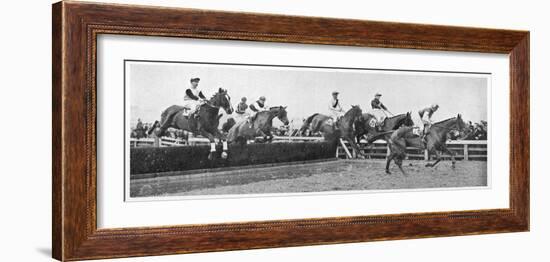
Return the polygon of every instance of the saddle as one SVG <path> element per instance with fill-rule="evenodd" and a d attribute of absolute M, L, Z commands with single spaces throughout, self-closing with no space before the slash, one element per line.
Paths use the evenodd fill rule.
<path fill-rule="evenodd" d="M 181 112 L 184 117 L 189 119 L 192 115 L 194 119 L 195 118 L 199 118 L 198 117 L 199 110 L 198 109 L 194 111 L 190 116 L 189 111 L 191 111 L 191 108 L 187 107 L 183 107 L 181 110 Z"/>
<path fill-rule="evenodd" d="M 190 109 L 189 107 L 182 107 L 181 111 L 182 115 L 186 117 L 188 116 L 188 111 L 189 113 Z"/>
<path fill-rule="evenodd" d="M 375 123 L 375 127 L 378 132 L 382 132 L 383 131 L 382 129 L 384 126 L 387 119 L 388 118 L 385 118 L 381 121 L 376 121 L 375 119 L 376 125 Z"/>

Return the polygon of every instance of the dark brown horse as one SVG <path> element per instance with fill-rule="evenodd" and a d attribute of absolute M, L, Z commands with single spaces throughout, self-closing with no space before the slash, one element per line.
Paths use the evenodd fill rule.
<path fill-rule="evenodd" d="M 323 136 L 325 141 L 334 141 L 340 137 L 340 131 L 337 126 L 335 120 L 331 117 L 322 114 L 316 113 L 309 117 L 304 121 L 302 126 L 299 130 L 299 134 L 306 137 L 308 130 L 310 134 L 315 134 L 319 133 Z"/>
<path fill-rule="evenodd" d="M 269 142 L 273 139 L 272 130 L 272 121 L 276 116 L 283 124 L 288 125 L 289 121 L 287 115 L 286 107 L 280 106 L 276 107 L 272 107 L 268 110 L 259 112 L 252 117 L 248 121 L 243 121 L 233 126 L 229 131 L 228 138 L 228 142 L 231 143 L 237 142 L 243 145 L 250 139 L 254 139 L 258 136 L 262 136 L 264 142 Z"/>
<path fill-rule="evenodd" d="M 396 130 L 402 126 L 414 126 L 410 111 L 406 113 L 386 118 L 381 126 L 380 131 L 376 128 L 377 119 L 374 115 L 367 113 L 363 114 L 361 118 L 355 123 L 355 134 L 358 143 L 365 135 L 367 139 L 367 144 L 370 144 L 378 139 L 388 140 L 392 132 L 388 132 L 390 131 Z"/>
<path fill-rule="evenodd" d="M 183 116 L 183 110 L 187 109 L 178 105 L 172 105 L 162 112 L 161 117 L 159 130 L 157 136 L 162 136 L 165 131 L 170 127 L 188 131 L 194 134 L 203 136 L 209 139 L 211 145 L 211 149 L 208 158 L 212 160 L 216 151 L 215 139 L 217 138 L 220 142 L 223 142 L 223 147 L 222 158 L 227 158 L 227 143 L 224 136 L 218 129 L 220 116 L 219 111 L 222 107 L 227 114 L 231 114 L 233 110 L 229 96 L 226 90 L 220 88 L 217 93 L 212 96 L 206 103 L 202 104 L 196 112 L 190 116 Z M 150 133 L 155 129 L 150 129 L 149 132 Z M 194 116 L 198 113 L 198 117 Z"/>
<path fill-rule="evenodd" d="M 300 133 L 303 135 L 307 130 L 314 134 L 320 132 L 326 141 L 334 142 L 339 138 L 347 140 L 356 155 L 364 156 L 364 153 L 359 148 L 359 147 L 355 141 L 354 128 L 354 124 L 362 117 L 362 109 L 358 106 L 352 106 L 352 108 L 345 113 L 336 123 L 331 117 L 317 113 L 307 118 L 300 129 Z"/>
<path fill-rule="evenodd" d="M 390 136 L 389 143 L 390 154 L 387 158 L 386 169 L 386 173 L 390 175 L 389 166 L 392 159 L 402 172 L 406 175 L 406 173 L 402 167 L 402 163 L 406 156 L 406 147 L 412 147 L 424 150 L 428 149 L 428 160 L 430 155 L 435 154 L 436 156 L 436 162 L 432 163 L 427 163 L 425 167 L 433 167 L 442 160 L 442 153 L 446 153 L 451 156 L 452 166 L 454 169 L 455 165 L 455 154 L 447 148 L 446 142 L 448 133 L 452 130 L 462 131 L 465 126 L 462 116 L 459 114 L 455 117 L 432 124 L 426 136 L 426 143 L 424 144 L 421 137 L 413 133 L 413 127 L 401 127 Z"/>

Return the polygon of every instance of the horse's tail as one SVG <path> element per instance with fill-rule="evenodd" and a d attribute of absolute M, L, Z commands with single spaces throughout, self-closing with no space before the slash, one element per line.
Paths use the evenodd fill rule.
<path fill-rule="evenodd" d="M 303 136 L 303 134 L 308 128 L 313 120 L 319 113 L 315 113 L 307 118 L 303 123 L 301 129 L 300 127 L 300 132 Z"/>
<path fill-rule="evenodd" d="M 159 122 L 157 119 L 152 126 L 151 124 L 151 126 L 147 131 L 147 135 L 151 135 L 151 134 L 159 124 Z"/>
<path fill-rule="evenodd" d="M 181 111 L 181 107 L 174 105 L 169 107 L 161 113 L 161 119 L 159 123 L 158 119 L 153 126 L 149 129 L 148 134 L 149 135 L 153 132 L 156 127 L 160 127 L 161 128 L 161 132 L 159 133 L 159 137 L 164 131 L 164 130 L 168 128 L 173 120 L 174 116 L 180 111 Z"/>
<path fill-rule="evenodd" d="M 316 113 L 307 118 L 305 122 L 303 123 L 308 125 L 311 124 L 312 120 L 318 115 L 320 114 L 318 113 Z"/>

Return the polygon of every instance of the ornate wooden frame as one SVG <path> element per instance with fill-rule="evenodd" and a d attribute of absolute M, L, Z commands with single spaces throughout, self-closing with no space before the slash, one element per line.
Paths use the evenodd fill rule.
<path fill-rule="evenodd" d="M 73 2 L 60 2 L 53 5 L 53 42 L 52 53 L 53 71 L 52 90 L 53 206 L 53 257 L 60 260 L 75 260 L 229 250 L 400 239 L 524 231 L 529 229 L 529 32 L 474 28 L 304 17 L 168 8 Z M 488 210 L 306 219 L 259 222 L 189 225 L 144 228 L 98 229 L 96 225 L 96 42 L 98 34 L 118 34 L 301 43 L 412 49 L 502 53 L 510 55 L 510 158 L 510 208 Z"/>

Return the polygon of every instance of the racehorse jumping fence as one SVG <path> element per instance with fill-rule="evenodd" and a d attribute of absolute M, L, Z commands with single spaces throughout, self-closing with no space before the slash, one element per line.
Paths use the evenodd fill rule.
<path fill-rule="evenodd" d="M 483 140 L 454 140 L 447 142 L 447 146 L 451 151 L 455 153 L 455 158 L 458 160 L 474 160 L 487 161 L 487 141 Z M 367 157 L 373 159 L 385 159 L 388 154 L 389 156 L 389 150 L 386 142 L 382 140 L 379 140 L 374 142 L 371 146 L 367 146 L 361 143 L 360 147 Z M 428 160 L 428 155 L 427 151 L 411 147 L 407 147 L 407 159 L 414 160 Z M 340 145 L 337 149 L 337 158 L 348 158 L 353 157 L 351 148 L 347 142 L 341 141 Z M 450 155 L 444 153 L 443 158 L 446 159 L 450 159 Z"/>

